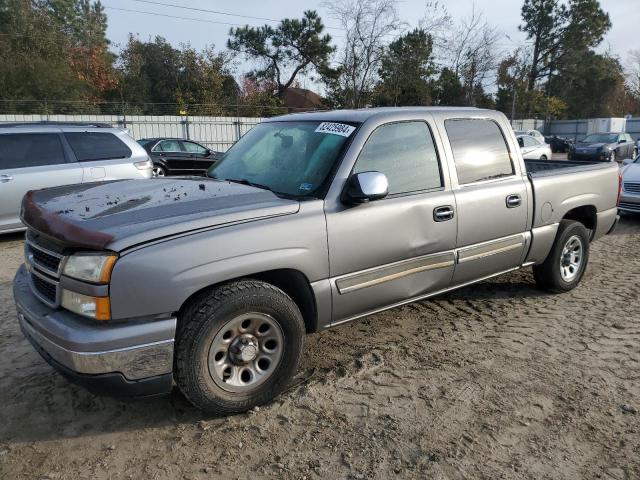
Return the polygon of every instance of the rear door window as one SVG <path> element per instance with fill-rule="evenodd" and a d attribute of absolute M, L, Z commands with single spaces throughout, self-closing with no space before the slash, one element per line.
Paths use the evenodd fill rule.
<path fill-rule="evenodd" d="M 182 152 L 181 146 L 179 141 L 175 140 L 163 140 L 152 150 L 156 151 L 167 152 Z"/>
<path fill-rule="evenodd" d="M 77 160 L 81 162 L 115 159 L 129 158 L 132 153 L 129 147 L 114 134 L 106 132 L 68 132 L 64 134 L 76 156 Z"/>
<path fill-rule="evenodd" d="M 59 135 L 55 133 L 50 134 L 40 133 L 28 134 L 6 134 L 0 135 L 0 170 L 62 164 L 66 163 L 63 147 Z"/>
<path fill-rule="evenodd" d="M 461 185 L 513 175 L 514 171 L 506 141 L 497 123 L 489 119 L 453 119 L 445 121 L 445 126 L 453 154 L 459 183 Z"/>

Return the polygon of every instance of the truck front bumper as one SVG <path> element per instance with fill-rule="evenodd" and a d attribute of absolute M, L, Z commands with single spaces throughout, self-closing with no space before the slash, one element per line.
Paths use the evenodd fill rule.
<path fill-rule="evenodd" d="M 155 319 L 150 321 L 112 322 L 99 322 L 84 318 L 62 309 L 52 309 L 41 302 L 32 292 L 27 271 L 23 264 L 15 276 L 13 290 L 20 327 L 24 335 L 47 362 L 72 381 L 82 385 L 94 392 L 116 396 L 144 396 L 168 393 L 172 387 L 173 352 L 176 323 L 176 318 Z"/>

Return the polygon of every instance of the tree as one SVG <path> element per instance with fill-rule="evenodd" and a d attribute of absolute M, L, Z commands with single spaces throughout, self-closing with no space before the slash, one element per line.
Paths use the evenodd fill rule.
<path fill-rule="evenodd" d="M 315 11 L 305 11 L 302 19 L 285 19 L 275 28 L 269 25 L 265 25 L 261 27 L 252 27 L 248 26 L 231 29 L 227 47 L 234 52 L 245 54 L 248 58 L 260 63 L 262 66 L 250 73 L 255 79 L 272 81 L 275 85 L 278 97 L 283 98 L 285 92 L 293 83 L 299 75 L 314 71 L 320 74 L 327 74 L 332 71 L 329 66 L 330 55 L 334 52 L 334 47 L 330 46 L 331 36 L 322 34 L 324 27 L 321 19 Z"/>
<path fill-rule="evenodd" d="M 106 22 L 100 3 L 92 3 L 87 0 L 52 0 L 48 1 L 6 0 L 0 4 L 0 57 L 3 67 L 0 71 L 0 98 L 9 99 L 60 100 L 96 100 L 115 85 L 115 76 L 111 65 L 113 57 L 108 51 L 108 43 L 105 36 Z"/>
<path fill-rule="evenodd" d="M 574 118 L 584 118 L 618 116 L 625 114 L 620 97 L 624 95 L 624 73 L 619 61 L 611 56 L 598 54 L 590 50 L 575 51 L 559 68 L 557 75 L 551 79 L 551 88 L 567 105 L 567 116 Z"/>
<path fill-rule="evenodd" d="M 382 105 L 398 106 L 415 105 L 428 105 L 432 103 L 432 86 L 431 77 L 435 71 L 432 59 L 432 38 L 423 29 L 416 29 L 391 42 L 381 60 L 381 65 L 379 70 L 380 82 L 376 87 L 377 104 Z"/>
<path fill-rule="evenodd" d="M 397 12 L 395 0 L 330 0 L 323 4 L 343 27 L 346 37 L 338 58 L 339 67 L 337 76 L 325 77 L 332 103 L 346 108 L 357 108 L 367 105 L 377 81 L 377 76 L 387 42 L 387 37 L 400 29 L 403 24 L 400 20 Z"/>
<path fill-rule="evenodd" d="M 611 26 L 609 16 L 601 8 L 598 0 L 569 0 L 568 5 L 560 4 L 558 0 L 525 0 L 521 12 L 523 23 L 519 28 L 527 34 L 527 38 L 533 42 L 533 48 L 527 86 L 528 90 L 532 90 L 539 80 L 546 78 L 547 82 L 561 64 L 566 61 L 566 57 L 572 52 L 586 50 L 597 46 Z"/>
<path fill-rule="evenodd" d="M 465 101 L 465 93 L 458 77 L 454 71 L 446 67 L 442 69 L 439 77 L 436 82 L 435 89 L 436 104 L 444 106 L 457 106 L 464 105 Z"/>
<path fill-rule="evenodd" d="M 213 47 L 207 47 L 201 53 L 187 45 L 183 45 L 180 49 L 174 48 L 163 38 L 158 36 L 152 41 L 144 42 L 134 36 L 130 36 L 127 46 L 122 50 L 118 65 L 120 75 L 119 100 L 134 104 L 142 104 L 142 112 L 151 114 L 166 113 L 176 114 L 174 105 L 167 105 L 164 110 L 162 104 L 177 104 L 177 110 L 210 115 L 225 114 L 224 104 L 236 103 L 240 91 L 232 75 L 231 57 L 227 52 L 216 53 Z"/>

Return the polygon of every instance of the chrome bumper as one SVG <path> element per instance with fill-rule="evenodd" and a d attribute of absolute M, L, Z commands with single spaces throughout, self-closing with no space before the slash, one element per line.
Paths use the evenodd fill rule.
<path fill-rule="evenodd" d="M 110 373 L 120 373 L 128 380 L 138 380 L 171 373 L 173 368 L 173 354 L 176 319 L 172 318 L 145 322 L 97 324 L 98 322 L 83 318 L 65 310 L 49 308 L 35 296 L 29 286 L 26 270 L 23 265 L 17 273 L 14 282 L 14 294 L 20 327 L 27 338 L 58 364 L 76 373 L 92 375 Z"/>

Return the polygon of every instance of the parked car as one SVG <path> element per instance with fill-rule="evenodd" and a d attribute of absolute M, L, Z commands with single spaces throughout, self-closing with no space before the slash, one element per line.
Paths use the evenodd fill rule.
<path fill-rule="evenodd" d="M 524 161 L 506 116 L 498 112 L 479 109 L 427 107 L 314 112 L 267 119 L 245 134 L 208 173 L 208 178 L 163 178 L 148 182 L 128 181 L 31 191 L 23 201 L 23 220 L 29 225 L 25 263 L 15 275 L 14 294 L 21 329 L 42 356 L 67 376 L 92 387 L 130 395 L 168 393 L 174 381 L 188 399 L 203 410 L 221 415 L 245 411 L 282 393 L 299 365 L 306 332 L 314 332 L 531 265 L 539 288 L 562 293 L 577 287 L 587 267 L 590 243 L 614 229 L 618 216 L 619 167 L 606 162 Z"/>
<path fill-rule="evenodd" d="M 640 214 L 640 155 L 634 158 L 629 158 L 624 160 L 621 170 L 622 178 L 622 188 L 619 207 L 621 213 Z"/>
<path fill-rule="evenodd" d="M 153 177 L 163 177 L 169 175 L 204 175 L 209 168 L 222 156 L 221 152 L 213 151 L 202 145 L 194 141 L 175 138 L 153 138 L 138 140 L 138 143 L 143 146 L 153 161 Z"/>
<path fill-rule="evenodd" d="M 151 178 L 152 164 L 146 152 L 124 131 L 106 124 L 40 122 L 28 123 L 0 124 L 0 233 L 19 231 L 25 228 L 19 217 L 21 201 L 26 192 L 33 189 L 108 180 Z"/>
<path fill-rule="evenodd" d="M 566 153 L 572 148 L 573 140 L 569 138 L 560 137 L 553 135 L 555 136 L 551 136 L 545 137 L 545 140 L 550 146 L 552 153 Z"/>
<path fill-rule="evenodd" d="M 516 135 L 528 135 L 533 137 L 537 139 L 541 142 L 543 143 L 545 142 L 545 138 L 543 134 L 537 130 L 533 129 L 529 129 L 531 130 L 521 131 L 515 131 Z"/>
<path fill-rule="evenodd" d="M 625 158 L 634 157 L 637 153 L 635 145 L 630 135 L 626 133 L 595 133 L 586 136 L 585 138 L 577 143 L 569 150 L 568 157 L 569 160 L 619 161 Z"/>
<path fill-rule="evenodd" d="M 552 152 L 550 146 L 542 140 L 541 142 L 538 138 L 528 135 L 517 135 L 517 139 L 522 155 L 525 160 L 547 160 L 552 158 Z"/>

